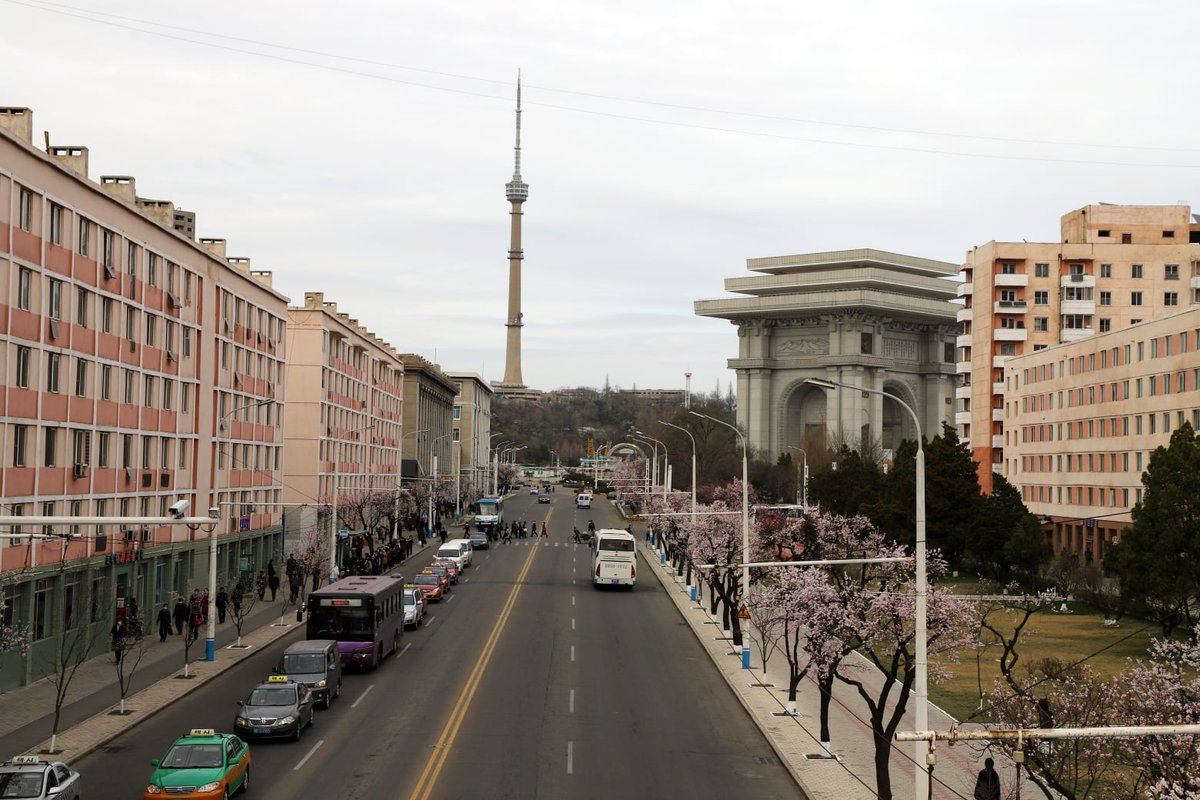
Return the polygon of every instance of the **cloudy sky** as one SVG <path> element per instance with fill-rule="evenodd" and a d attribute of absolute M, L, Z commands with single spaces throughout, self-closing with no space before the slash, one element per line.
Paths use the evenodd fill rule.
<path fill-rule="evenodd" d="M 4 51 L 0 104 L 33 107 L 36 140 L 90 147 L 91 174 L 133 174 L 140 194 L 198 212 L 198 236 L 228 238 L 230 252 L 275 273 L 275 286 L 296 301 L 316 290 L 395 346 L 495 380 L 503 374 L 508 232 L 504 185 L 511 176 L 515 77 L 524 73 L 523 174 L 531 189 L 525 217 L 524 378 L 530 386 L 682 387 L 686 370 L 700 392 L 727 386 L 738 339 L 729 323 L 693 316 L 692 301 L 723 295 L 722 280 L 744 273 L 747 258 L 867 246 L 960 263 L 965 249 L 990 240 L 1056 241 L 1059 215 L 1090 202 L 1165 204 L 1193 201 L 1200 166 L 1193 52 L 1200 5 L 1162 0 L 1140 10 L 1126 1 L 1074 0 L 812 3 L 711 0 L 349 1 L 59 2 L 0 0 L 0 35 Z"/>

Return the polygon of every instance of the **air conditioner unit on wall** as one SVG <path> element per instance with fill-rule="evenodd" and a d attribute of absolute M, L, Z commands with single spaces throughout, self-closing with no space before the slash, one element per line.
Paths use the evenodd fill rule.
<path fill-rule="evenodd" d="M 77 479 L 84 478 L 87 474 L 88 468 L 86 464 L 75 464 L 73 470 L 73 476 Z"/>

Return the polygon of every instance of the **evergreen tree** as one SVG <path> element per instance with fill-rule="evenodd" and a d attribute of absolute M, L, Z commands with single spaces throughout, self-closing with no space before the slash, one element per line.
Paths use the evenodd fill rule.
<path fill-rule="evenodd" d="M 856 451 L 843 444 L 839 449 L 835 458 L 836 470 L 831 466 L 810 473 L 809 490 L 809 501 L 820 505 L 828 513 L 850 517 L 864 513 L 864 509 L 878 500 L 882 475 L 876 462 L 865 459 Z"/>

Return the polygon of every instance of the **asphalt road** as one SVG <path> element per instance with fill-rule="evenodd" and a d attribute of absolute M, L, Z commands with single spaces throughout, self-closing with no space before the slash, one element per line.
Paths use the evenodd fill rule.
<path fill-rule="evenodd" d="M 656 580 L 646 573 L 633 591 L 594 590 L 590 583 L 590 549 L 570 542 L 573 526 L 624 527 L 609 501 L 598 500 L 592 510 L 575 512 L 570 491 L 558 489 L 547 507 L 525 493 L 509 499 L 505 509 L 508 519 L 548 520 L 550 536 L 481 550 L 449 598 L 431 607 L 425 628 L 405 635 L 401 653 L 372 672 L 346 675 L 342 695 L 330 711 L 319 711 L 300 743 L 252 743 L 252 794 L 283 798 L 470 798 L 474 800 L 619 797 L 794 798 L 803 796 L 694 639 Z M 172 740 L 195 726 L 230 730 L 239 699 L 270 670 L 284 648 L 303 634 L 298 632 L 244 662 L 74 766 L 83 773 L 88 799 L 139 797 L 151 770 L 148 759 L 160 757 Z M 411 568 L 432 558 L 423 554 Z"/>

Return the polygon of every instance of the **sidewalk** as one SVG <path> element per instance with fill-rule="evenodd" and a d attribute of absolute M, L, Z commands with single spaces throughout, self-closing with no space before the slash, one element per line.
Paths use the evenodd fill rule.
<path fill-rule="evenodd" d="M 865 800 L 877 797 L 873 740 L 864 702 L 853 689 L 836 682 L 829 714 L 831 748 L 837 759 L 825 758 L 820 742 L 819 692 L 814 680 L 807 676 L 798 687 L 795 717 L 787 714 L 788 665 L 782 651 L 769 656 L 766 673 L 762 672 L 761 643 L 751 635 L 751 670 L 743 670 L 741 656 L 733 653 L 732 643 L 708 615 L 708 605 L 689 600 L 689 591 L 670 564 L 660 564 L 660 552 L 642 542 L 642 555 L 730 686 L 808 797 Z M 953 747 L 940 743 L 936 751 L 932 798 L 971 798 L 984 753 L 963 743 Z M 914 745 L 900 742 L 891 748 L 890 771 L 893 796 L 899 800 L 914 800 Z M 949 728 L 955 720 L 931 703 L 929 710 L 930 728 L 942 730 Z M 1006 788 L 1016 775 L 1013 763 L 992 753 Z M 881 686 L 881 679 L 865 659 L 861 659 L 864 682 Z M 912 714 L 906 714 L 900 729 L 913 730 Z M 1022 791 L 1036 791 L 1032 784 L 1023 780 Z"/>
<path fill-rule="evenodd" d="M 217 661 L 205 662 L 203 636 L 191 647 L 190 679 L 177 678 L 183 673 L 183 649 L 181 636 L 169 636 L 166 642 L 158 642 L 157 628 L 148 638 L 147 650 L 135 674 L 132 688 L 126 699 L 126 708 L 136 712 L 122 716 L 110 713 L 119 707 L 120 694 L 111 653 L 101 655 L 81 664 L 70 685 L 63 708 L 57 747 L 65 761 L 77 760 L 211 680 L 226 669 L 297 629 L 294 606 L 286 605 L 286 593 L 281 591 L 276 602 L 259 601 L 244 624 L 242 642 L 250 647 L 240 650 L 228 649 L 237 639 L 237 631 L 229 619 L 217 628 Z M 55 687 L 46 678 L 0 695 L 0 761 L 24 752 L 34 752 L 48 748 L 53 722 Z M 415 542 L 411 559 L 428 547 Z"/>

